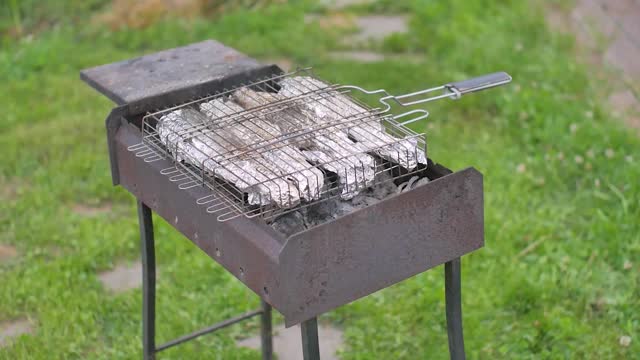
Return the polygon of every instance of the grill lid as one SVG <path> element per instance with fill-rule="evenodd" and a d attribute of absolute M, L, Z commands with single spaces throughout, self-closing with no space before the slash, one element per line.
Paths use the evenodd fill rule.
<path fill-rule="evenodd" d="M 187 90 L 191 97 L 198 95 L 204 85 L 268 67 L 243 54 L 214 40 L 208 40 L 186 46 L 166 50 L 136 58 L 86 69 L 80 72 L 81 79 L 119 105 L 139 103 L 146 99 L 155 98 L 161 95 L 183 90 Z M 166 98 L 154 106 L 160 107 L 172 103 L 172 99 Z"/>

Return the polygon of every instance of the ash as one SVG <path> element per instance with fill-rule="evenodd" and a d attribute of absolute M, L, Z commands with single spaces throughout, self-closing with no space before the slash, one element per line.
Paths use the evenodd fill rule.
<path fill-rule="evenodd" d="M 374 204 L 392 195 L 407 191 L 424 184 L 428 183 L 430 179 L 426 177 L 413 176 L 409 180 L 398 185 L 394 183 L 393 178 L 388 172 L 384 172 L 376 176 L 375 183 L 372 187 L 368 187 L 352 198 L 348 200 L 336 197 L 306 206 L 294 211 L 289 212 L 276 218 L 270 225 L 277 231 L 288 237 L 294 234 L 329 221 L 336 219 L 357 210 Z"/>

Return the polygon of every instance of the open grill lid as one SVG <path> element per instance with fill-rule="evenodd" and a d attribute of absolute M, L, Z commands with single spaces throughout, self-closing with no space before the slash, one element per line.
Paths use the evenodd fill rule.
<path fill-rule="evenodd" d="M 268 66 L 214 40 L 207 40 L 201 42 L 162 51 L 127 60 L 85 69 L 80 72 L 81 79 L 119 105 L 129 104 L 131 113 L 140 113 L 182 102 L 209 92 L 212 87 L 224 88 L 236 82 L 282 71 L 275 66 Z"/>

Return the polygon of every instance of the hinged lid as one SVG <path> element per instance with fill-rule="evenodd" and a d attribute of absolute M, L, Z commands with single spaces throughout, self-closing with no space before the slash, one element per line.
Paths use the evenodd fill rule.
<path fill-rule="evenodd" d="M 268 67 L 241 53 L 214 40 L 207 40 L 198 43 L 162 51 L 132 59 L 99 66 L 81 71 L 81 79 L 119 105 L 137 103 L 147 99 L 189 88 L 197 89 L 201 85 L 223 79 L 253 72 Z"/>

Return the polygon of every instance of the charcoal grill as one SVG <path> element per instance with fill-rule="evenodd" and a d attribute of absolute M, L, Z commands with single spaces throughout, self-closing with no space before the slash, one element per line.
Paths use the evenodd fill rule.
<path fill-rule="evenodd" d="M 81 78 L 118 104 L 106 119 L 113 185 L 122 185 L 138 199 L 143 269 L 143 357 L 151 360 L 160 351 L 257 315 L 261 317 L 263 359 L 271 359 L 271 306 L 283 314 L 286 327 L 301 323 L 304 359 L 319 359 L 316 316 L 441 264 L 445 264 L 446 311 L 451 358 L 464 359 L 460 294 L 460 257 L 483 246 L 483 204 L 482 175 L 472 167 L 455 173 L 427 158 L 425 137 L 404 125 L 428 117 L 428 111 L 415 108 L 393 116 L 392 107 L 410 106 L 440 99 L 457 99 L 464 94 L 508 83 L 512 78 L 502 72 L 395 97 L 384 90 L 369 91 L 356 86 L 331 84 L 318 79 L 309 68 L 286 73 L 274 65 L 264 65 L 220 43 L 211 40 L 81 71 Z M 155 262 L 152 211 L 156 212 L 261 298 L 261 308 L 163 344 L 155 345 Z M 323 204 L 349 200 L 365 189 L 389 182 L 400 183 L 416 176 L 429 178 L 429 182 L 287 236 L 270 226 L 284 216 Z M 358 95 L 377 97 L 380 105 L 372 107 L 360 101 Z M 309 150 L 309 145 L 338 152 L 328 157 Z M 303 111 L 322 112 L 322 121 L 313 121 L 313 114 L 302 120 Z M 240 96 L 250 105 L 239 107 L 229 101 Z M 305 163 L 297 157 L 306 153 Z"/>

